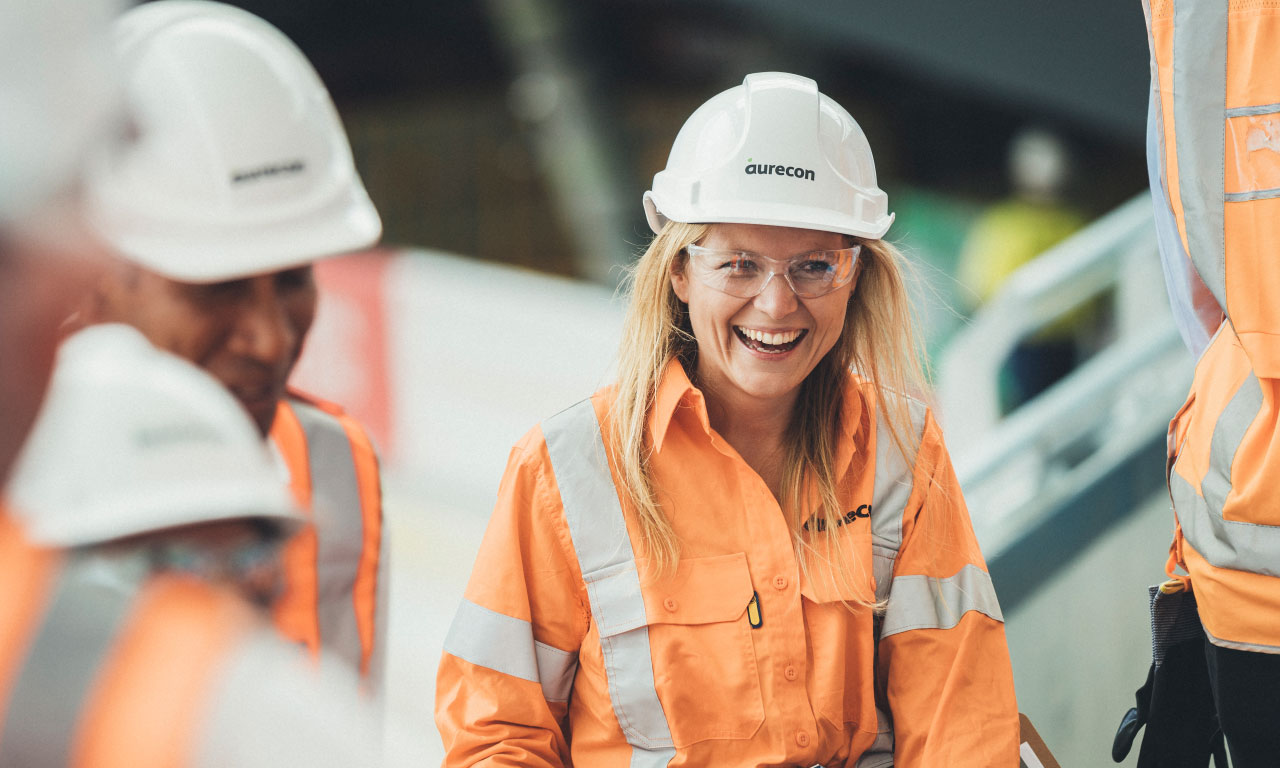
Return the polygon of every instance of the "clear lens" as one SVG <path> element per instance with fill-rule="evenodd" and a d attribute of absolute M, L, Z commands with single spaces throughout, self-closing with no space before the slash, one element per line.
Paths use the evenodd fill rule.
<path fill-rule="evenodd" d="M 861 248 L 860 244 L 846 249 L 811 251 L 782 261 L 746 251 L 708 249 L 697 245 L 688 245 L 685 250 L 690 256 L 688 266 L 694 277 L 704 284 L 733 296 L 748 298 L 758 295 L 775 275 L 783 275 L 796 295 L 805 298 L 813 298 L 827 294 L 850 283 Z"/>

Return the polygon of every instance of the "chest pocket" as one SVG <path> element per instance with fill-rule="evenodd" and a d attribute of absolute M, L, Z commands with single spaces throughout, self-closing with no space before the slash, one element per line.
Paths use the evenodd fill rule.
<path fill-rule="evenodd" d="M 745 554 L 737 553 L 713 557 L 682 559 L 674 577 L 645 584 L 642 589 L 654 671 L 653 682 L 661 703 L 668 716 L 673 744 L 678 748 L 709 739 L 744 739 L 752 736 L 764 720 L 762 693 L 747 608 L 754 594 Z"/>

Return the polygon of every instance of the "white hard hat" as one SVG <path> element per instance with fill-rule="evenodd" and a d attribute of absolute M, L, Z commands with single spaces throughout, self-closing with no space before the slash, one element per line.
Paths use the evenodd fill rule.
<path fill-rule="evenodd" d="M 39 209 L 52 195 L 75 180 L 87 150 L 108 135 L 118 101 L 109 36 L 109 21 L 122 5 L 114 0 L 23 0 L 6 4 L 0 14 L 0 223 L 11 222 Z"/>
<path fill-rule="evenodd" d="M 94 325 L 67 339 L 62 345 L 46 402 L 20 458 L 9 487 L 11 506 L 33 541 L 52 546 L 79 546 L 187 525 L 243 518 L 267 518 L 293 525 L 301 521 L 283 479 L 246 412 L 219 383 L 196 366 L 155 348 L 132 326 Z"/>
<path fill-rule="evenodd" d="M 166 277 L 186 282 L 217 282 L 281 270 L 376 244 L 381 232 L 381 221 L 358 175 L 344 128 L 324 85 L 301 51 L 274 26 L 246 11 L 204 0 L 162 0 L 133 8 L 120 19 L 116 30 L 127 100 L 142 133 L 131 153 L 92 165 L 88 181 L 92 223 L 122 256 Z"/>
<path fill-rule="evenodd" d="M 655 175 L 652 189 L 642 197 L 649 225 L 657 234 L 668 220 L 689 223 L 748 223 L 805 228 L 877 239 L 884 235 L 895 217 L 888 211 L 887 195 L 877 187 L 872 151 L 860 127 L 844 109 L 819 91 L 814 80 L 785 73 L 748 74 L 742 85 L 724 91 L 703 104 L 684 124 L 675 140 L 665 169 Z"/>

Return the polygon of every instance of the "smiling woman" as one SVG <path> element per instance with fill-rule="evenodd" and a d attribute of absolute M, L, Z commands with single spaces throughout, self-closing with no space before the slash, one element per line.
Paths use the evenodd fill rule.
<path fill-rule="evenodd" d="M 515 446 L 462 608 L 448 636 L 438 678 L 437 719 L 452 767 L 506 760 L 514 764 L 617 766 L 1016 766 L 1018 722 L 1002 618 L 941 435 L 927 407 L 908 396 L 923 386 L 899 252 L 883 238 L 893 220 L 865 138 L 852 117 L 803 77 L 763 72 L 706 102 L 686 123 L 644 203 L 655 237 L 634 270 L 616 384 L 547 420 Z M 803 175 L 744 169 L 744 160 L 767 153 L 791 163 L 763 168 L 814 168 Z"/>

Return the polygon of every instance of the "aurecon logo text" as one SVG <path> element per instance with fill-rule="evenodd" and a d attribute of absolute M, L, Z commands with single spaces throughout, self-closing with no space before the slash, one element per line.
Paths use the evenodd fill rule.
<path fill-rule="evenodd" d="M 300 159 L 282 163 L 265 165 L 260 167 L 247 170 L 233 172 L 231 181 L 235 184 L 247 182 L 278 175 L 299 173 L 305 170 L 305 163 Z"/>
<path fill-rule="evenodd" d="M 755 163 L 748 157 L 748 163 L 745 168 L 745 173 L 755 175 L 761 174 L 766 175 L 779 175 L 812 181 L 816 180 L 814 170 L 805 169 L 800 167 L 770 164 Z"/>

